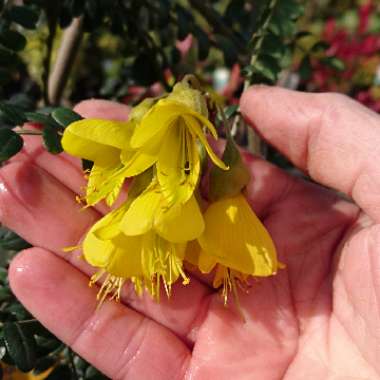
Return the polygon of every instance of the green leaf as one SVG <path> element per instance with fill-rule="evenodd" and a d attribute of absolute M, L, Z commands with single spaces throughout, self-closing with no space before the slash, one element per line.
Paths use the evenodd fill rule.
<path fill-rule="evenodd" d="M 32 9 L 26 6 L 13 6 L 6 12 L 5 17 L 9 20 L 14 22 L 28 29 L 33 29 L 35 28 L 39 18 L 39 15 Z"/>
<path fill-rule="evenodd" d="M 4 249 L 5 250 L 10 250 L 19 251 L 30 247 L 30 244 L 28 243 L 15 233 L 5 227 L 0 227 L 0 248 Z M 1 135 L 1 131 L 0 129 L 0 133 Z"/>
<path fill-rule="evenodd" d="M 5 287 L 0 287 L 0 301 L 1 303 L 11 300 L 13 296 L 9 288 Z"/>
<path fill-rule="evenodd" d="M 20 33 L 16 31 L 12 30 L 3 30 L 0 34 L 0 43 L 7 48 L 12 50 L 17 51 L 23 50 L 26 44 L 26 38 Z"/>
<path fill-rule="evenodd" d="M 85 374 L 85 378 L 91 380 L 101 380 L 105 379 L 104 375 L 94 367 L 90 365 L 86 370 Z"/>
<path fill-rule="evenodd" d="M 260 51 L 263 54 L 269 55 L 275 57 L 276 59 L 280 59 L 283 56 L 284 52 L 284 42 L 279 37 L 274 34 L 269 32 L 264 38 Z"/>
<path fill-rule="evenodd" d="M 33 369 L 35 364 L 36 358 L 35 352 L 36 348 L 36 344 L 33 336 L 29 333 L 27 329 L 23 327 L 20 323 L 8 322 L 4 324 L 3 333 L 4 331 L 4 339 L 7 350 L 9 354 L 14 361 L 17 367 L 22 371 L 27 372 Z"/>
<path fill-rule="evenodd" d="M 43 141 L 46 148 L 50 153 L 57 154 L 62 152 L 63 150 L 61 143 L 61 137 L 58 133 L 56 129 L 54 129 L 49 126 L 45 126 L 42 133 Z"/>
<path fill-rule="evenodd" d="M 26 112 L 25 115 L 28 121 L 38 123 L 44 125 L 42 126 L 53 128 L 51 129 L 61 130 L 62 128 L 51 116 L 38 112 Z"/>
<path fill-rule="evenodd" d="M 298 72 L 302 80 L 309 80 L 312 74 L 312 69 L 311 65 L 310 56 L 308 55 L 306 55 L 302 60 L 299 67 Z"/>
<path fill-rule="evenodd" d="M 47 380 L 56 380 L 71 379 L 72 377 L 72 373 L 70 369 L 67 365 L 61 365 L 56 367 L 55 367 L 53 371 L 44 379 Z"/>
<path fill-rule="evenodd" d="M 254 65 L 254 69 L 257 70 L 255 71 L 265 78 L 274 83 L 277 79 L 278 73 L 281 71 L 281 67 L 279 66 L 278 61 L 274 58 L 270 56 L 266 55 L 263 55 L 258 58 Z"/>
<path fill-rule="evenodd" d="M 23 139 L 16 133 L 10 129 L 0 129 L 0 162 L 6 161 L 16 154 L 22 149 L 23 145 Z"/>
<path fill-rule="evenodd" d="M 345 69 L 345 64 L 343 61 L 336 57 L 326 57 L 322 59 L 321 58 L 321 63 L 337 71 L 344 71 Z"/>
<path fill-rule="evenodd" d="M 82 119 L 82 117 L 78 114 L 70 109 L 62 107 L 55 109 L 51 114 L 52 118 L 60 125 L 65 128 L 70 124 L 74 122 Z"/>
<path fill-rule="evenodd" d="M 0 102 L 0 116 L 4 121 L 13 126 L 20 126 L 26 122 L 27 120 L 24 113 L 19 107 L 12 105 L 6 103 Z"/>

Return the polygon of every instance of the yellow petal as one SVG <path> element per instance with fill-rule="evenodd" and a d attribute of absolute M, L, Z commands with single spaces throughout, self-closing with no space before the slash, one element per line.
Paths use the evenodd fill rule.
<path fill-rule="evenodd" d="M 204 134 L 198 121 L 196 118 L 189 116 L 184 116 L 184 117 L 186 124 L 190 129 L 194 136 L 195 137 L 197 137 L 205 148 L 213 163 L 219 167 L 224 170 L 228 170 L 228 166 L 224 164 L 224 163 L 214 152 L 209 144 L 205 135 Z"/>
<path fill-rule="evenodd" d="M 151 108 L 137 125 L 131 139 L 131 145 L 133 149 L 137 149 L 147 144 L 161 142 L 167 130 L 177 118 L 181 111 L 181 106 L 175 103 L 168 104 L 162 103 L 165 100 L 160 100 L 156 105 Z"/>
<path fill-rule="evenodd" d="M 147 232 L 153 228 L 155 218 L 162 203 L 162 194 L 157 189 L 157 185 L 153 184 L 151 186 L 134 200 L 125 214 L 120 225 L 120 227 L 123 233 L 129 236 L 133 236 L 143 234 Z"/>
<path fill-rule="evenodd" d="M 185 203 L 191 197 L 198 182 L 200 171 L 200 160 L 195 139 L 187 129 L 181 117 L 179 117 L 175 125 L 167 132 L 165 138 L 165 143 L 160 152 L 157 163 L 157 177 L 161 187 L 163 195 L 170 206 L 175 203 Z"/>
<path fill-rule="evenodd" d="M 130 237 L 120 233 L 116 238 L 112 239 L 112 242 L 114 249 L 106 268 L 107 272 L 115 276 L 123 278 L 129 278 L 143 275 L 142 260 L 141 256 L 142 252 L 142 236 L 136 236 Z"/>
<path fill-rule="evenodd" d="M 210 273 L 217 263 L 214 258 L 203 251 L 197 240 L 193 240 L 187 244 L 185 258 L 186 261 L 195 266 L 204 274 Z"/>
<path fill-rule="evenodd" d="M 243 273 L 255 276 L 268 276 L 276 273 L 279 266 L 276 255 L 276 250 L 273 242 L 268 232 L 251 209 L 244 196 L 239 195 L 232 198 L 226 198 L 211 204 L 204 215 L 206 227 L 203 235 L 198 239 L 202 248 L 208 255 L 213 257 L 217 262 L 227 267 Z"/>
<path fill-rule="evenodd" d="M 158 152 L 152 151 L 140 151 L 142 150 L 134 151 L 130 151 L 126 150 L 122 152 L 120 158 L 124 166 L 124 176 L 129 177 L 135 176 L 143 172 L 153 165 L 157 160 L 158 156 Z"/>
<path fill-rule="evenodd" d="M 104 268 L 108 263 L 113 250 L 113 245 L 109 241 L 105 241 L 98 239 L 94 232 L 96 229 L 100 228 L 109 223 L 110 218 L 104 217 L 94 224 L 87 234 L 83 242 L 83 254 L 86 261 L 91 265 L 97 267 Z"/>
<path fill-rule="evenodd" d="M 75 156 L 93 161 L 102 166 L 109 166 L 119 162 L 120 149 L 124 149 L 129 146 L 129 142 L 133 129 L 131 123 L 92 119 L 88 119 L 75 122 L 69 125 L 64 132 L 62 143 L 63 149 L 68 153 Z"/>
<path fill-rule="evenodd" d="M 193 195 L 184 205 L 175 206 L 167 211 L 161 211 L 160 215 L 156 218 L 154 227 L 158 234 L 169 241 L 177 243 L 190 241 L 199 237 L 203 232 L 205 227 L 203 217 L 201 213 L 197 201 Z"/>
<path fill-rule="evenodd" d="M 93 205 L 105 198 L 108 205 L 111 206 L 117 198 L 119 194 L 125 179 L 125 174 L 121 171 L 122 167 L 121 164 L 105 167 L 94 164 L 90 173 L 86 193 L 86 201 L 88 205 Z"/>
<path fill-rule="evenodd" d="M 112 146 L 121 150 L 127 148 L 134 129 L 134 123 L 108 120 L 98 119 L 84 119 L 70 124 L 64 133 L 68 132 L 74 135 L 78 138 L 108 146 Z"/>

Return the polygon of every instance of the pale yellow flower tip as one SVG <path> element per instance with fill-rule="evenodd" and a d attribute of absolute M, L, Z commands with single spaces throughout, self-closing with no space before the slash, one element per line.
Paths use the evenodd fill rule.
<path fill-rule="evenodd" d="M 62 140 L 62 148 L 68 153 L 74 156 L 87 159 L 95 162 L 100 165 L 107 166 L 117 163 L 119 161 L 120 151 L 127 148 L 133 131 L 133 126 L 130 122 L 125 122 L 96 119 L 84 119 L 71 124 L 65 129 Z"/>
<path fill-rule="evenodd" d="M 217 263 L 238 272 L 249 275 L 256 276 L 267 276 L 274 275 L 281 266 L 278 261 L 275 246 L 268 232 L 260 221 L 251 209 L 244 196 L 241 193 L 237 196 L 223 199 L 211 204 L 204 215 L 205 221 L 205 231 L 198 240 L 204 255 L 209 256 Z"/>

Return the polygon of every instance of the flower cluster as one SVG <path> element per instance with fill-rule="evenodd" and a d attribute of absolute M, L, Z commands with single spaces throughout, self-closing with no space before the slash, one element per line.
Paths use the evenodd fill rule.
<path fill-rule="evenodd" d="M 248 276 L 267 276 L 275 274 L 279 266 L 274 245 L 267 231 L 252 211 L 241 191 L 248 182 L 238 150 L 233 148 L 233 141 L 229 137 L 223 162 L 209 145 L 208 135 L 217 140 L 217 130 L 209 119 L 208 103 L 202 91 L 192 84 L 193 80 L 186 79 L 175 85 L 172 92 L 159 98 L 148 98 L 132 109 L 127 122 L 93 119 L 84 119 L 70 124 L 64 132 L 62 144 L 67 153 L 94 162 L 88 177 L 88 184 L 83 199 L 89 207 L 103 200 L 110 206 L 114 205 L 128 177 L 132 179 L 128 181 L 128 195 L 126 200 L 107 214 L 91 227 L 82 244 L 83 256 L 87 262 L 100 270 L 91 278 L 90 284 L 104 279 L 97 298 L 102 302 L 108 297 L 119 299 L 123 283 L 130 281 L 139 295 L 146 289 L 154 298 L 159 299 L 161 285 L 170 296 L 172 285 L 180 279 L 184 285 L 189 283 L 185 262 L 197 267 L 205 274 L 215 269 L 214 287 L 223 286 L 223 293 L 226 301 L 228 292 L 236 289 L 235 281 L 245 281 Z M 201 177 L 206 171 L 208 158 L 212 165 L 210 180 L 219 190 L 213 190 L 213 201 L 203 199 L 200 190 Z M 229 181 L 237 186 L 228 186 Z"/>

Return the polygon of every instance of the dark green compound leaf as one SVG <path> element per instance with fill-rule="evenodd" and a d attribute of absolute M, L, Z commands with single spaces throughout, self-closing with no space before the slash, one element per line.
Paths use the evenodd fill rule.
<path fill-rule="evenodd" d="M 259 59 L 255 62 L 254 67 L 255 71 L 265 78 L 274 83 L 277 79 L 278 73 L 279 73 L 281 69 L 276 59 L 272 57 L 267 55 L 264 55 L 259 57 Z"/>
<path fill-rule="evenodd" d="M 55 109 L 51 114 L 52 118 L 61 126 L 65 128 L 70 124 L 74 122 L 82 119 L 82 117 L 78 114 L 70 109 L 62 107 Z"/>
<path fill-rule="evenodd" d="M 58 130 L 62 130 L 62 127 L 50 116 L 46 114 L 39 112 L 26 112 L 25 115 L 28 121 L 38 123 L 43 125 L 43 126 Z"/>
<path fill-rule="evenodd" d="M 23 111 L 18 107 L 14 105 L 9 104 L 2 102 L 0 102 L 0 115 L 1 119 L 5 121 L 7 123 L 13 126 L 17 126 L 18 125 L 20 126 L 26 122 L 27 120 Z"/>
<path fill-rule="evenodd" d="M 7 322 L 4 326 L 3 333 L 4 331 L 4 339 L 7 350 L 9 354 L 14 361 L 16 366 L 22 371 L 27 372 L 33 369 L 35 365 L 36 359 L 35 350 L 36 352 L 36 343 L 31 333 L 19 323 L 15 322 Z"/>
<path fill-rule="evenodd" d="M 30 247 L 30 244 L 24 240 L 22 238 L 12 231 L 4 227 L 0 227 L 0 248 L 7 250 L 19 251 Z M 0 129 L 0 136 L 2 131 Z"/>
<path fill-rule="evenodd" d="M 45 148 L 51 153 L 54 154 L 58 154 L 62 152 L 63 150 L 61 143 L 61 136 L 59 135 L 57 130 L 49 126 L 45 126 L 42 133 L 43 140 Z"/>
<path fill-rule="evenodd" d="M 26 6 L 12 6 L 5 14 L 5 18 L 18 24 L 28 29 L 34 29 L 38 21 L 39 17 L 38 13 L 32 9 Z"/>
<path fill-rule="evenodd" d="M 0 34 L 0 43 L 7 48 L 12 50 L 15 51 L 19 51 L 23 50 L 27 42 L 25 37 L 20 33 L 16 31 L 12 30 L 3 30 Z"/>
<path fill-rule="evenodd" d="M 10 129 L 0 129 L 0 163 L 5 161 L 9 159 L 16 154 L 22 149 L 23 145 L 23 139 L 16 133 Z"/>

